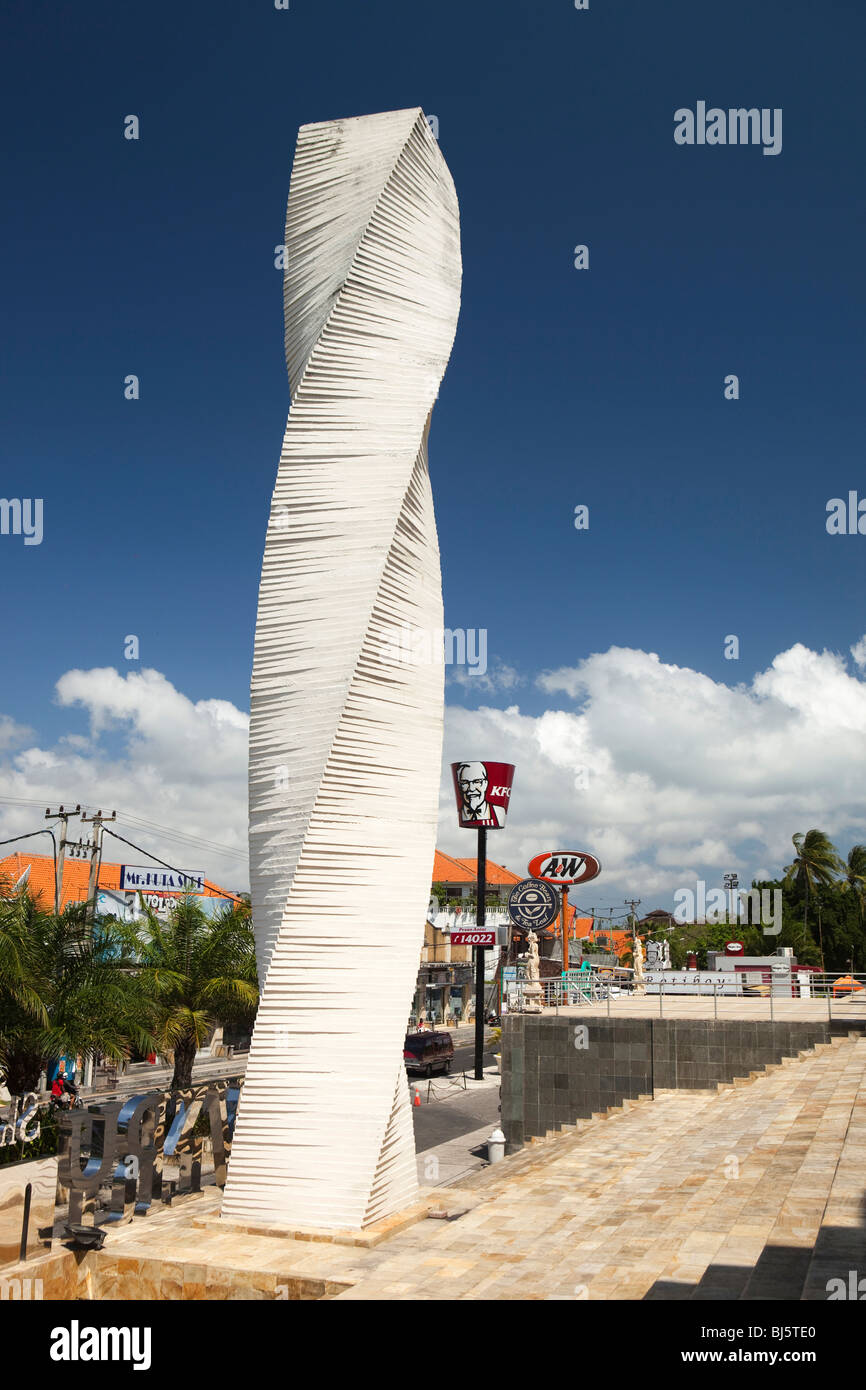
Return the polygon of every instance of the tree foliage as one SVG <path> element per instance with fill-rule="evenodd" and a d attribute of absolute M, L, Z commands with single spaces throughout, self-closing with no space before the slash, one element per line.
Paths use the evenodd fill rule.
<path fill-rule="evenodd" d="M 119 1061 L 132 1047 L 147 1048 L 153 1045 L 148 1004 L 134 976 L 123 932 L 111 921 L 89 925 L 83 903 L 70 906 L 59 916 L 43 909 L 26 888 L 0 899 L 0 1074 L 12 1095 L 37 1088 L 42 1068 L 59 1055 L 98 1053 Z"/>
<path fill-rule="evenodd" d="M 115 1061 L 153 1051 L 175 1056 L 173 1086 L 188 1087 L 195 1055 L 217 1024 L 251 1028 L 258 1000 L 255 952 L 249 909 L 244 903 L 210 919 L 191 895 L 180 899 L 164 923 L 151 910 L 133 924 L 106 917 L 90 924 L 84 903 L 70 906 L 59 916 L 42 908 L 26 889 L 10 892 L 0 895 L 0 1076 L 12 1095 L 37 1089 L 41 1071 L 58 1056 L 100 1054 Z"/>
<path fill-rule="evenodd" d="M 136 975 L 143 994 L 149 1001 L 149 1016 L 159 1052 L 174 1054 L 173 1087 L 189 1087 L 195 1054 L 218 1024 L 251 1028 L 258 1002 L 255 945 L 249 910 L 245 905 L 227 909 L 214 918 L 210 918 L 191 894 L 180 899 L 164 923 L 148 908 L 143 917 L 127 928 L 127 945 L 136 962 Z"/>
<path fill-rule="evenodd" d="M 799 963 L 823 968 L 832 973 L 852 969 L 866 972 L 866 846 L 854 845 L 844 861 L 827 834 L 818 828 L 793 835 L 794 859 L 776 880 L 752 880 L 752 890 L 781 892 L 782 912 L 780 933 L 772 935 L 765 932 L 760 922 L 688 923 L 676 925 L 671 931 L 655 931 L 655 937 L 669 940 L 672 967 L 684 968 L 690 951 L 696 953 L 699 968 L 707 967 L 707 952 L 723 950 L 726 942 L 734 937 L 743 942 L 745 955 L 768 956 L 781 947 L 791 947 Z"/>

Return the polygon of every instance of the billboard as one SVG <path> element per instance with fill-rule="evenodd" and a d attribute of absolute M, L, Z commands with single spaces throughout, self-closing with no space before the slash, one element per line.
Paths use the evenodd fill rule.
<path fill-rule="evenodd" d="M 484 760 L 468 760 L 451 764 L 455 794 L 457 800 L 459 823 L 462 828 L 504 828 L 508 810 L 515 767 L 509 764 Z"/>
<path fill-rule="evenodd" d="M 589 881 L 597 877 L 601 870 L 600 862 L 596 857 L 586 852 L 576 851 L 548 851 L 533 857 L 528 866 L 528 871 L 531 877 L 560 885 L 572 885 Z"/>

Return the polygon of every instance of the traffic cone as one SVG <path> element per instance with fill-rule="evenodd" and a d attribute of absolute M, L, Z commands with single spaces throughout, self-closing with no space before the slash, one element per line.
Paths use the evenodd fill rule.
<path fill-rule="evenodd" d="M 413 1090 L 413 1107 L 420 1107 L 421 1103 L 420 1094 L 416 1086 Z"/>

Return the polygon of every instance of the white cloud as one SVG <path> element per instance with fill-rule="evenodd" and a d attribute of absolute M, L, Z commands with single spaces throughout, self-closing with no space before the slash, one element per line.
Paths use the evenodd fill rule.
<path fill-rule="evenodd" d="M 565 695 L 567 707 L 526 715 L 518 707 L 447 708 L 439 846 L 450 854 L 475 857 L 475 835 L 458 827 L 448 764 L 460 758 L 498 758 L 518 766 L 507 828 L 488 835 L 488 855 L 523 875 L 530 857 L 547 848 L 589 849 L 603 861 L 603 875 L 579 894 L 582 906 L 621 907 L 624 896 L 640 896 L 644 908 L 670 904 L 672 891 L 701 877 L 714 886 L 728 869 L 739 873 L 741 883 L 780 870 L 791 858 L 791 834 L 818 826 L 832 835 L 842 853 L 866 836 L 863 790 L 866 768 L 866 679 L 849 671 L 843 657 L 796 644 L 747 684 L 731 688 L 687 667 L 663 663 L 656 654 L 616 647 L 537 680 L 548 696 Z M 70 726 L 50 745 L 41 747 L 30 731 L 0 715 L 0 839 L 41 825 L 45 805 L 80 801 L 166 826 L 246 852 L 248 715 L 224 700 L 191 700 L 155 670 L 124 674 L 110 668 L 67 672 L 57 683 L 57 702 L 69 712 Z M 183 844 L 143 827 L 120 823 L 120 832 L 180 868 L 202 868 L 229 889 L 247 884 L 246 860 Z M 129 862 L 134 852 L 108 840 L 105 851 Z M 76 728 L 79 709 L 88 717 L 89 737 Z"/>
<path fill-rule="evenodd" d="M 858 667 L 863 667 L 866 663 L 866 635 L 850 648 L 851 653 Z"/>
<path fill-rule="evenodd" d="M 480 667 L 458 666 L 446 668 L 446 685 L 454 684 L 464 687 L 469 694 L 481 693 L 490 694 L 498 690 L 510 691 L 527 682 L 515 668 L 495 659 L 490 668 L 482 671 Z"/>
<path fill-rule="evenodd" d="M 61 707 L 84 709 L 90 724 L 89 739 L 76 732 L 63 733 L 50 748 L 31 743 L 0 757 L 0 798 L 37 803 L 30 807 L 0 801 L 0 839 L 38 827 L 47 805 L 83 803 L 88 809 L 118 810 L 118 832 L 178 868 L 202 869 L 228 889 L 247 886 L 246 843 L 246 781 L 248 716 L 224 700 L 190 701 L 159 672 L 147 669 L 122 676 L 112 668 L 68 671 L 56 684 L 56 698 Z M 184 843 L 123 819 L 128 815 L 240 850 L 240 857 Z M 106 836 L 103 857 L 124 862 L 139 862 L 135 851 Z M 51 846 L 48 839 L 24 844 L 27 848 Z"/>
<path fill-rule="evenodd" d="M 595 852 L 603 863 L 603 875 L 580 893 L 582 904 L 610 906 L 635 893 L 645 908 L 669 903 L 671 891 L 700 877 L 715 885 L 727 869 L 739 872 L 741 884 L 771 868 L 776 875 L 792 857 L 791 834 L 818 826 L 834 837 L 843 853 L 866 832 L 863 786 L 866 769 L 866 681 L 850 674 L 842 657 L 796 645 L 779 656 L 749 684 L 731 688 L 694 670 L 661 662 L 657 654 L 619 647 L 593 655 L 575 667 L 544 674 L 537 683 L 547 694 L 565 693 L 577 706 L 526 716 L 517 709 L 450 710 L 446 726 L 446 761 L 464 756 L 497 758 L 517 765 L 507 829 L 488 836 L 489 856 L 524 874 L 530 856 L 544 849 L 575 848 Z M 451 853 L 474 857 L 473 835 L 457 827 L 450 781 L 443 781 L 441 847 Z"/>
<path fill-rule="evenodd" d="M 25 726 L 18 724 L 8 716 L 0 715 L 0 752 L 9 750 L 27 740 L 32 734 L 32 730 Z"/>

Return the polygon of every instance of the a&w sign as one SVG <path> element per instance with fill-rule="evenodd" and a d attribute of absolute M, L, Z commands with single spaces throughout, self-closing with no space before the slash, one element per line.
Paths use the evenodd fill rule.
<path fill-rule="evenodd" d="M 531 877 L 555 884 L 566 885 L 583 883 L 594 879 L 601 871 L 600 861 L 594 856 L 586 852 L 566 851 L 548 851 L 534 857 L 528 865 L 528 871 Z"/>

